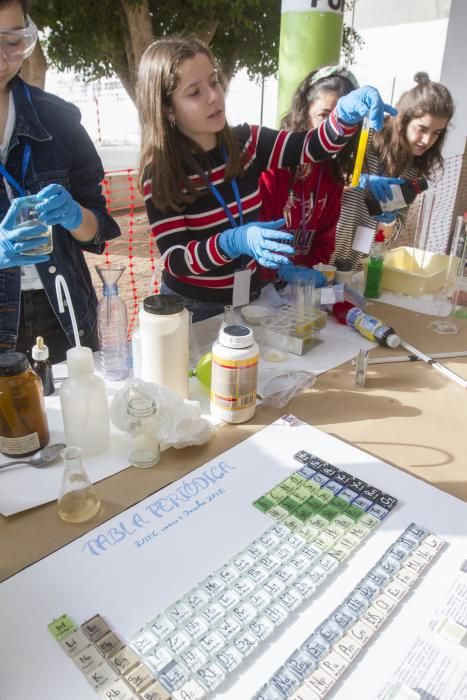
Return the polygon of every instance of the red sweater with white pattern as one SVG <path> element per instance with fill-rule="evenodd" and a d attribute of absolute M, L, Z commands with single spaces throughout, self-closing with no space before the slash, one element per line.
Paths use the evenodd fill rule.
<path fill-rule="evenodd" d="M 144 181 L 144 196 L 150 227 L 161 255 L 166 254 L 163 273 L 163 280 L 171 290 L 188 298 L 227 304 L 231 304 L 235 270 L 245 266 L 253 272 L 250 291 L 254 298 L 262 285 L 256 272 L 256 261 L 244 256 L 235 260 L 230 259 L 223 251 L 218 242 L 220 233 L 232 227 L 227 215 L 198 172 L 190 176 L 198 189 L 204 190 L 205 194 L 180 212 L 164 213 L 155 207 L 151 197 L 151 178 Z M 298 133 L 272 130 L 268 128 L 245 124 L 232 128 L 242 147 L 244 175 L 237 180 L 243 213 L 244 223 L 258 221 L 262 201 L 259 184 L 260 175 L 265 170 L 289 167 L 324 160 L 341 150 L 359 126 L 349 127 L 339 122 L 333 112 L 317 129 Z M 208 152 L 214 165 L 210 173 L 210 179 L 224 199 L 235 220 L 240 224 L 237 205 L 231 182 L 225 179 L 225 164 L 220 147 Z"/>

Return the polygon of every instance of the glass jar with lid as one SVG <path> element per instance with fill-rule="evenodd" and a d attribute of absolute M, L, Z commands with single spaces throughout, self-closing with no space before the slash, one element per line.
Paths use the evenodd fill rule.
<path fill-rule="evenodd" d="M 127 411 L 131 418 L 127 429 L 129 444 L 129 459 L 131 464 L 136 467 L 145 468 L 156 465 L 160 459 L 160 447 L 157 428 L 157 419 L 155 402 L 151 398 L 141 396 L 132 399 L 128 402 Z"/>
<path fill-rule="evenodd" d="M 11 352 L 0 355 L 0 452 L 9 457 L 25 457 L 34 453 L 48 444 L 49 440 L 49 430 L 41 381 L 39 377 L 30 367 L 27 357 L 24 353 Z"/>

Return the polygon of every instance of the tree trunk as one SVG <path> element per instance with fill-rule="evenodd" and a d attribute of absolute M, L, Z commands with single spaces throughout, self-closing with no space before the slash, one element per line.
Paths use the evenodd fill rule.
<path fill-rule="evenodd" d="M 211 43 L 213 37 L 219 25 L 219 20 L 214 20 L 214 21 L 207 23 L 201 25 L 198 31 L 196 31 L 196 36 L 207 45 Z"/>
<path fill-rule="evenodd" d="M 38 40 L 33 52 L 29 58 L 23 62 L 21 70 L 21 76 L 27 83 L 44 89 L 47 67 L 47 63 L 40 43 Z"/>
<path fill-rule="evenodd" d="M 148 0 L 142 0 L 141 4 L 135 5 L 129 0 L 121 0 L 123 30 L 125 39 L 124 46 L 128 64 L 129 72 L 129 77 L 133 84 L 132 94 L 129 92 L 130 96 L 134 99 L 134 86 L 136 85 L 137 73 L 140 60 L 145 50 L 154 40 L 151 17 L 149 9 Z M 123 83 L 128 92 L 128 84 Z"/>

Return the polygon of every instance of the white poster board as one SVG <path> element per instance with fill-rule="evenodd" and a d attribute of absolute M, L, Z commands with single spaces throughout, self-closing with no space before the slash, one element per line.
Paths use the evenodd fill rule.
<path fill-rule="evenodd" d="M 106 618 L 115 632 L 126 640 L 144 624 L 228 560 L 267 528 L 270 520 L 250 504 L 300 465 L 292 457 L 300 448 L 309 451 L 399 499 L 399 505 L 368 540 L 347 560 L 325 586 L 282 627 L 220 686 L 216 697 L 234 700 L 250 698 L 288 656 L 342 600 L 412 520 L 446 538 L 448 545 L 388 624 L 372 642 L 333 693 L 333 698 L 373 700 L 393 673 L 412 642 L 423 633 L 450 587 L 459 579 L 465 585 L 467 574 L 460 570 L 466 556 L 467 504 L 390 466 L 364 452 L 298 421 L 294 426 L 280 420 L 190 474 L 153 495 L 55 553 L 0 584 L 0 697 L 4 700 L 32 700 L 37 697 L 52 700 L 94 700 L 97 696 L 48 631 L 47 624 L 66 612 L 80 624 L 98 612 Z M 466 661 L 467 649 L 457 649 L 455 653 Z M 438 697 L 448 700 L 452 696 L 441 693 Z"/>

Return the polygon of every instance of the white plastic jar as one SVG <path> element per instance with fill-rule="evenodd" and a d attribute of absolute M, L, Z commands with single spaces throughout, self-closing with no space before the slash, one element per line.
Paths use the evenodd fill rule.
<path fill-rule="evenodd" d="M 247 421 L 254 415 L 256 408 L 256 397 L 259 350 L 258 344 L 254 340 L 253 331 L 245 325 L 229 325 L 221 329 L 218 340 L 213 343 L 212 351 L 211 401 L 210 408 L 213 416 L 228 423 L 241 423 Z"/>
<path fill-rule="evenodd" d="M 189 382 L 189 316 L 182 299 L 174 295 L 159 294 L 148 297 L 143 301 L 143 308 L 139 314 L 140 339 L 141 351 L 141 378 L 146 381 L 170 388 L 183 398 L 188 398 Z"/>

